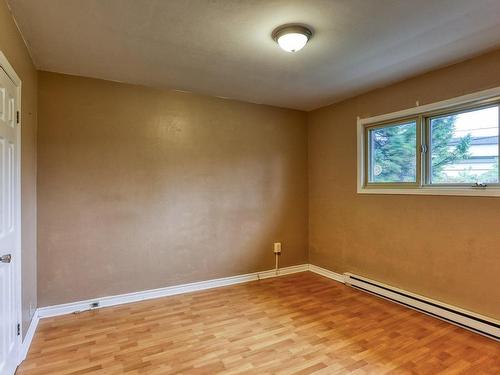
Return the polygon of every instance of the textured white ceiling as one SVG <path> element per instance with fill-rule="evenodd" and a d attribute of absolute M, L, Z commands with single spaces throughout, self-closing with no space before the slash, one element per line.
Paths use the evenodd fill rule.
<path fill-rule="evenodd" d="M 8 0 L 37 67 L 44 70 L 199 93 L 285 107 L 310 110 L 345 98 L 500 46 L 500 0 L 214 0 Z M 315 31 L 314 37 L 302 51 L 292 54 L 280 50 L 269 35 L 275 27 L 292 21 L 310 25 Z"/>

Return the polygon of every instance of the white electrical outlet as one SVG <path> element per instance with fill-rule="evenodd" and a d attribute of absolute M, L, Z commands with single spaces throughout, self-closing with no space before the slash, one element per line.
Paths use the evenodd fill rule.
<path fill-rule="evenodd" d="M 281 244 L 282 246 L 281 242 L 278 242 L 274 243 L 274 253 L 280 254 L 281 252 Z"/>

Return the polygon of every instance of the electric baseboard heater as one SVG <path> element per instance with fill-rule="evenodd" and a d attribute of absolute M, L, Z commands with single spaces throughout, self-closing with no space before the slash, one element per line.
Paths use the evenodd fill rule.
<path fill-rule="evenodd" d="M 500 342 L 500 322 L 496 320 L 434 300 L 409 292 L 357 275 L 345 272 L 344 277 L 345 284 L 355 288 L 378 296 L 419 311 L 491 338 Z"/>

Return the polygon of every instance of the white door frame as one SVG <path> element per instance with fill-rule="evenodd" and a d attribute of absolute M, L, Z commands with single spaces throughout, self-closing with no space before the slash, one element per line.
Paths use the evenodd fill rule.
<path fill-rule="evenodd" d="M 19 123 L 16 124 L 17 140 L 17 168 L 18 172 L 17 181 L 17 187 L 15 195 L 15 207 L 17 214 L 17 238 L 15 252 L 13 255 L 18 260 L 15 262 L 16 266 L 14 271 L 16 275 L 15 290 L 17 305 L 17 312 L 18 324 L 20 324 L 20 334 L 17 338 L 17 350 L 18 356 L 17 363 L 19 364 L 21 361 L 23 329 L 22 308 L 22 279 L 21 274 L 22 270 L 21 263 L 22 259 L 21 250 L 21 174 L 21 124 L 22 120 L 21 111 L 21 92 L 22 82 L 2 51 L 0 51 L 0 67 L 5 71 L 16 87 L 17 104 L 15 110 L 19 112 Z"/>

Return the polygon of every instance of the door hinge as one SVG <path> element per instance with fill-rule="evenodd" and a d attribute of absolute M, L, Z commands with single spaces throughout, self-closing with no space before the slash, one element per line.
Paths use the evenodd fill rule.
<path fill-rule="evenodd" d="M 17 335 L 19 336 L 21 333 L 21 327 L 19 322 L 17 325 Z"/>
<path fill-rule="evenodd" d="M 18 110 L 16 113 L 16 123 L 19 124 L 20 120 L 20 113 Z"/>

